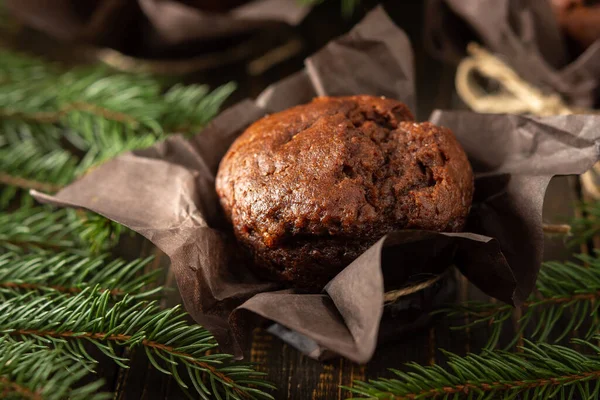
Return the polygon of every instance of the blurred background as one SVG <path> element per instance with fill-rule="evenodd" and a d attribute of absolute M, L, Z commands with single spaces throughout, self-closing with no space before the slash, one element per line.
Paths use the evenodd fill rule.
<path fill-rule="evenodd" d="M 228 105 L 246 97 L 255 97 L 268 85 L 302 68 L 304 58 L 313 53 L 332 39 L 348 31 L 372 8 L 381 2 L 396 23 L 405 30 L 412 40 L 415 53 L 419 84 L 433 91 L 439 84 L 441 68 L 427 53 L 423 45 L 425 1 L 398 1 L 378 2 L 370 0 L 315 1 L 289 0 L 265 1 L 119 1 L 64 1 L 57 2 L 8 0 L 5 5 L 3 16 L 5 27 L 4 41 L 7 46 L 71 65 L 102 63 L 119 71 L 151 73 L 168 83 L 201 83 L 216 86 L 232 81 L 236 82 L 238 88 L 228 100 Z M 420 95 L 419 116 L 425 119 L 431 110 L 433 99 Z"/>

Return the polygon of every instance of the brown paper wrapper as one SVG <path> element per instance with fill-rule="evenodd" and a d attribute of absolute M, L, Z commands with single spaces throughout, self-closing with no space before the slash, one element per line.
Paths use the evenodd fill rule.
<path fill-rule="evenodd" d="M 368 362 L 377 344 L 384 307 L 384 293 L 422 276 L 435 276 L 453 264 L 476 285 L 490 295 L 512 304 L 520 304 L 532 290 L 541 261 L 543 246 L 541 212 L 546 185 L 554 174 L 581 174 L 599 158 L 598 143 L 600 116 L 569 116 L 538 118 L 510 115 L 482 115 L 466 112 L 434 112 L 431 121 L 452 128 L 468 154 L 476 174 L 476 193 L 466 233 L 446 233 L 412 230 L 392 232 L 382 238 L 341 272 L 319 293 L 307 293 L 283 288 L 255 277 L 238 257 L 240 253 L 223 220 L 213 184 L 220 160 L 232 142 L 249 124 L 268 113 L 306 102 L 316 95 L 344 95 L 367 94 L 389 96 L 414 105 L 412 50 L 406 35 L 394 25 L 381 8 L 377 8 L 348 34 L 333 41 L 306 61 L 304 70 L 270 87 L 255 101 L 246 100 L 223 112 L 203 132 L 188 140 L 178 135 L 150 148 L 125 154 L 95 169 L 54 196 L 33 192 L 38 200 L 56 205 L 89 209 L 121 223 L 145 236 L 169 255 L 185 307 L 195 320 L 214 333 L 223 350 L 241 356 L 255 324 L 264 319 L 277 323 L 271 330 L 288 339 L 313 357 L 325 356 L 325 349 L 360 363 Z"/>
<path fill-rule="evenodd" d="M 218 50 L 238 42 L 260 29 L 270 27 L 275 23 L 298 24 L 311 9 L 295 0 L 92 0 L 6 0 L 6 6 L 20 20 L 26 24 L 62 40 L 84 43 L 113 48 L 129 55 L 151 58 L 162 56 L 189 56 Z"/>
<path fill-rule="evenodd" d="M 471 41 L 480 41 L 490 50 L 500 56 L 524 79 L 536 86 L 560 94 L 569 104 L 584 107 L 593 107 L 599 101 L 600 71 L 600 40 L 596 41 L 577 57 L 573 57 L 551 9 L 550 0 L 428 0 L 425 24 L 425 42 L 429 51 L 437 57 L 447 61 L 458 63 L 465 54 L 467 44 Z"/>

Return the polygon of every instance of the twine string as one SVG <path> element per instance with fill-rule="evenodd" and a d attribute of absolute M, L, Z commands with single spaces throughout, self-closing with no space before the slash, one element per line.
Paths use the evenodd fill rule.
<path fill-rule="evenodd" d="M 482 113 L 527 113 L 541 116 L 573 114 L 598 114 L 598 110 L 567 105 L 557 93 L 546 93 L 522 79 L 513 69 L 500 59 L 482 47 L 474 43 L 470 43 L 467 47 L 468 56 L 458 65 L 455 80 L 455 84 L 457 92 L 463 101 L 474 111 Z M 597 163 L 593 168 L 581 175 L 580 179 L 585 192 L 595 200 L 600 200 L 600 190 L 597 185 L 597 181 L 600 174 L 600 164 Z M 498 83 L 501 89 L 496 93 L 487 93 L 476 78 L 477 74 Z"/>
<path fill-rule="evenodd" d="M 427 288 L 433 285 L 440 280 L 446 275 L 444 274 L 439 274 L 427 280 L 395 290 L 389 291 L 384 294 L 384 303 L 387 304 L 392 303 L 402 297 L 415 293 L 419 291 Z"/>
<path fill-rule="evenodd" d="M 595 113 L 595 110 L 568 106 L 557 93 L 546 93 L 522 79 L 514 70 L 503 61 L 482 47 L 474 43 L 470 43 L 467 47 L 468 56 L 458 65 L 455 80 L 455 84 L 457 92 L 463 101 L 473 110 L 482 113 L 528 113 L 540 116 L 591 113 Z M 500 86 L 498 93 L 487 93 L 475 78 L 477 74 L 497 82 Z"/>

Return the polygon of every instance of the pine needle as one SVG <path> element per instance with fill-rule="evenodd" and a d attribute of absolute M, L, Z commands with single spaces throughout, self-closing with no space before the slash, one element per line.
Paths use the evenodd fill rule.
<path fill-rule="evenodd" d="M 167 131 L 193 134 L 198 133 L 197 130 L 207 124 L 218 112 L 225 100 L 232 94 L 236 87 L 234 83 L 229 83 L 215 89 L 212 93 L 209 93 L 209 88 L 205 85 L 183 85 L 179 84 L 174 86 L 167 91 L 164 96 L 165 106 L 166 111 L 161 116 L 160 120 Z"/>
<path fill-rule="evenodd" d="M 112 73 L 104 67 L 76 68 L 66 72 L 29 57 L 0 51 L 0 184 L 23 189 L 35 188 L 54 192 L 91 168 L 123 152 L 150 146 L 173 132 L 195 133 L 216 115 L 222 104 L 236 87 L 231 82 L 212 91 L 203 85 L 175 86 L 164 93 L 160 82 L 148 76 Z M 20 191 L 12 189 L 0 196 L 0 208 L 5 207 Z"/>
<path fill-rule="evenodd" d="M 0 212 L 0 253 L 8 251 L 18 253 L 46 251 L 69 251 L 82 254 L 90 254 L 108 248 L 117 240 L 123 227 L 93 214 L 82 214 L 70 209 L 55 210 L 49 207 L 39 206 L 36 207 L 22 207 L 12 213 Z"/>
<path fill-rule="evenodd" d="M 127 262 L 121 259 L 109 260 L 108 254 L 91 257 L 65 252 L 56 254 L 50 253 L 36 253 L 27 255 L 11 252 L 0 255 L 0 299 L 6 300 L 8 298 L 18 296 L 28 291 L 47 292 L 57 292 L 69 294 L 79 293 L 87 287 L 98 287 L 100 291 L 109 291 L 112 296 L 117 297 L 129 296 L 133 298 L 144 298 L 160 292 L 163 288 L 145 289 L 155 283 L 160 270 L 155 270 L 149 273 L 144 273 L 144 269 L 151 261 L 152 257 Z"/>
<path fill-rule="evenodd" d="M 185 391 L 193 387 L 201 398 L 247 399 L 273 399 L 262 389 L 274 387 L 249 365 L 231 363 L 232 355 L 206 353 L 217 345 L 209 331 L 187 323 L 187 315 L 177 307 L 162 311 L 155 303 L 142 300 L 159 292 L 162 288 L 147 289 L 159 272 L 143 273 L 149 259 L 127 262 L 97 253 L 115 244 L 123 227 L 99 216 L 72 210 L 55 210 L 45 207 L 33 207 L 31 199 L 24 190 L 33 189 L 55 192 L 95 166 L 125 151 L 151 146 L 172 132 L 194 134 L 212 118 L 235 87 L 232 83 L 212 90 L 203 85 L 175 86 L 165 92 L 160 82 L 148 76 L 110 73 L 106 68 L 78 68 L 64 72 L 59 67 L 39 60 L 0 50 L 0 186 L 0 210 L 12 208 L 18 198 L 22 206 L 14 212 L 0 212 L 0 332 L 31 346 L 36 344 L 65 358 L 70 364 L 57 361 L 56 366 L 89 372 L 96 361 L 85 350 L 84 344 L 94 346 L 122 367 L 127 367 L 127 359 L 120 356 L 122 348 L 139 348 L 145 351 L 150 362 L 156 369 L 173 377 Z M 59 393 L 56 398 L 102 398 L 84 387 Z M 0 388 L 7 393 L 25 383 L 0 376 Z M 43 380 L 51 387 L 59 385 L 50 375 L 42 376 L 33 367 L 26 372 Z M 0 342 L 1 353 L 11 350 L 7 340 Z M 35 384 L 30 394 L 47 396 Z M 65 389 L 74 382 L 64 379 Z"/>
<path fill-rule="evenodd" d="M 26 80 L 31 81 L 35 81 L 41 79 L 46 79 L 48 75 L 58 73 L 56 66 L 52 64 L 34 57 L 28 57 L 14 52 L 7 49 L 0 49 L 0 83 L 11 82 L 17 82 Z M 0 7 L 0 13 L 4 16 L 4 7 Z"/>
<path fill-rule="evenodd" d="M 361 398 L 395 400 L 436 398 L 437 399 L 499 399 L 532 398 L 539 399 L 572 398 L 572 394 L 577 393 L 582 399 L 597 399 L 600 389 L 600 363 L 599 348 L 589 341 L 580 340 L 576 343 L 596 353 L 592 355 L 587 355 L 566 347 L 541 343 L 537 344 L 527 341 L 521 352 L 513 353 L 498 350 L 494 351 L 485 351 L 480 355 L 472 354 L 462 357 L 448 352 L 447 369 L 439 365 L 423 366 L 413 363 L 406 364 L 407 371 L 391 370 L 397 377 L 393 379 L 375 379 L 367 382 L 355 381 L 352 387 L 342 387 Z"/>
<path fill-rule="evenodd" d="M 532 295 L 523 306 L 518 331 L 506 348 L 511 348 L 530 327 L 534 330 L 527 336 L 541 342 L 548 341 L 557 342 L 563 339 L 570 333 L 588 325 L 583 337 L 588 338 L 600 332 L 600 321 L 594 317 L 600 305 L 600 251 L 593 256 L 582 254 L 575 256 L 581 261 L 581 265 L 570 262 L 548 262 L 543 264 L 538 277 L 537 286 L 538 296 Z M 452 329 L 464 329 L 476 326 L 488 326 L 491 330 L 486 348 L 497 347 L 501 333 L 507 321 L 511 320 L 514 309 L 509 305 L 485 302 L 468 302 L 454 305 L 448 309 L 437 311 L 451 317 L 462 318 L 466 315 L 471 322 L 467 325 L 456 326 Z M 562 327 L 558 329 L 559 321 Z"/>
<path fill-rule="evenodd" d="M 0 393 L 3 399 L 58 400 L 66 399 L 75 400 L 99 400 L 111 398 L 110 394 L 96 392 L 103 386 L 103 381 L 99 380 L 82 385 L 78 383 L 90 371 L 82 366 L 82 365 L 63 355 L 60 350 L 50 350 L 43 346 L 37 345 L 31 342 L 15 342 L 6 336 L 0 338 L 0 347 L 2 351 L 0 355 Z"/>
<path fill-rule="evenodd" d="M 48 151 L 40 147 L 32 140 L 26 140 L 15 145 L 0 147 L 0 183 L 5 185 L 16 186 L 22 189 L 39 189 L 51 192 L 55 192 L 74 178 L 78 160 L 65 150 L 59 149 Z"/>
<path fill-rule="evenodd" d="M 113 304 L 110 291 L 99 292 L 97 288 L 87 288 L 74 295 L 61 294 L 49 297 L 32 292 L 9 298 L 0 305 L 0 334 L 7 334 L 19 340 L 35 341 L 46 346 L 65 349 L 73 359 L 93 360 L 84 348 L 83 343 L 91 343 L 121 367 L 127 367 L 127 359 L 118 355 L 117 347 L 142 348 L 153 366 L 158 370 L 173 377 L 182 388 L 194 387 L 200 395 L 214 392 L 205 386 L 202 376 L 207 376 L 214 387 L 226 398 L 272 399 L 271 395 L 257 388 L 273 388 L 262 378 L 263 374 L 256 371 L 249 365 L 240 363 L 230 364 L 232 356 L 218 353 L 206 354 L 210 350 L 215 349 L 217 345 L 212 335 L 203 328 L 186 322 L 187 315 L 177 307 L 161 310 L 155 302 L 140 301 L 127 296 Z M 187 382 L 178 375 L 180 369 L 186 372 Z"/>

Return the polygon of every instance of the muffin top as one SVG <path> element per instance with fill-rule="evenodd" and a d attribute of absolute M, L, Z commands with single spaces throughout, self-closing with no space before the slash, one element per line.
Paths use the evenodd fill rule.
<path fill-rule="evenodd" d="M 440 231 L 457 231 L 462 228 L 470 208 L 473 191 L 473 175 L 467 157 L 450 130 L 427 123 L 416 123 L 409 109 L 403 103 L 390 99 L 368 96 L 322 97 L 302 105 L 262 118 L 250 126 L 232 145 L 220 164 L 216 185 L 223 209 L 232 223 L 237 239 L 249 249 L 258 264 L 269 270 L 267 275 L 279 280 L 294 281 L 303 280 L 302 274 L 307 271 L 330 278 L 383 235 L 394 230 L 412 228 Z"/>

